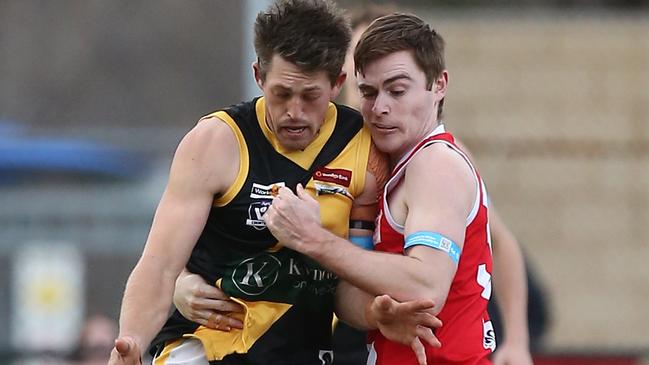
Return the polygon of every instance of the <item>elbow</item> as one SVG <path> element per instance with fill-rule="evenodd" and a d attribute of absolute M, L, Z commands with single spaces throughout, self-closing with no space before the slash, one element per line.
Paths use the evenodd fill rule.
<path fill-rule="evenodd" d="M 407 293 L 401 293 L 393 298 L 399 302 L 418 301 L 431 301 L 433 305 L 432 311 L 429 313 L 436 315 L 441 311 L 447 299 L 448 291 L 440 290 L 436 288 L 432 287 L 427 287 L 423 286 L 416 289 L 411 290 Z"/>
<path fill-rule="evenodd" d="M 443 308 L 445 304 L 447 297 L 447 291 L 446 293 L 436 292 L 437 293 L 432 293 L 430 297 L 434 304 L 434 306 L 432 314 L 435 315 L 439 314 Z"/>
<path fill-rule="evenodd" d="M 440 312 L 444 306 L 448 296 L 448 289 L 439 284 L 429 283 L 429 285 L 422 287 L 417 296 L 416 299 L 424 299 L 431 300 L 434 304 L 433 310 L 431 314 L 436 315 Z"/>

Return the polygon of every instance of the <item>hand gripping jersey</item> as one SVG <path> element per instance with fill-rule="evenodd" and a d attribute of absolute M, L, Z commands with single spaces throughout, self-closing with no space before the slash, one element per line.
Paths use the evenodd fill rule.
<path fill-rule="evenodd" d="M 220 288 L 246 308 L 243 330 L 233 329 L 229 332 L 215 331 L 186 320 L 176 310 L 153 343 L 165 348 L 161 355 L 180 344 L 182 337 L 198 338 L 203 344 L 207 358 L 213 364 L 329 364 L 333 357 L 331 350 L 331 329 L 334 293 L 337 285 L 337 277 L 306 256 L 281 246 L 265 226 L 262 216 L 271 204 L 274 190 L 284 185 L 294 190 L 299 182 L 320 202 L 322 226 L 342 237 L 347 237 L 352 200 L 364 190 L 371 138 L 358 112 L 330 103 L 325 120 L 315 140 L 303 151 L 284 151 L 266 125 L 264 99 L 260 98 L 212 114 L 227 124 L 234 132 L 239 143 L 240 169 L 235 182 L 228 190 L 215 199 L 205 227 L 191 255 L 187 268 Z M 212 123 L 221 121 L 209 119 L 200 122 Z"/>
<path fill-rule="evenodd" d="M 474 174 L 478 188 L 474 206 L 466 222 L 465 241 L 456 272 L 445 304 L 438 316 L 443 323 L 442 327 L 436 330 L 435 334 L 442 343 L 442 347 L 438 349 L 426 346 L 427 362 L 432 365 L 453 364 L 471 365 L 476 364 L 490 364 L 487 357 L 495 348 L 495 336 L 486 310 L 491 291 L 491 275 L 492 261 L 487 212 L 487 197 L 484 185 L 473 165 L 463 152 L 455 145 L 453 136 L 444 131 L 442 124 L 403 158 L 396 166 L 383 191 L 374 239 L 375 250 L 404 254 L 404 227 L 393 220 L 387 203 L 387 199 L 392 190 L 402 182 L 406 168 L 411 158 L 421 150 L 434 143 L 443 143 L 461 155 L 470 166 Z M 369 334 L 370 352 L 368 364 L 387 365 L 396 365 L 417 364 L 416 358 L 410 347 L 401 345 L 388 340 L 376 330 Z"/>

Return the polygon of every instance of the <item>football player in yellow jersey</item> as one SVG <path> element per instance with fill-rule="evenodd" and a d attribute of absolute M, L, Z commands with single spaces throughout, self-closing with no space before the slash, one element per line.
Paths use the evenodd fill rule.
<path fill-rule="evenodd" d="M 142 255 L 127 282 L 120 315 L 120 331 L 108 364 L 139 364 L 152 339 L 157 350 L 154 364 L 328 364 L 332 359 L 330 328 L 337 278 L 314 261 L 279 244 L 266 228 L 262 218 L 277 186 L 295 187 L 301 185 L 322 204 L 322 224 L 340 237 L 350 235 L 350 220 L 360 243 L 367 243 L 372 231 L 371 222 L 375 214 L 378 169 L 369 174 L 371 144 L 368 132 L 356 111 L 332 103 L 346 79 L 341 69 L 350 38 L 349 24 L 331 2 L 320 0 L 279 0 L 258 16 L 255 25 L 255 47 L 258 59 L 253 66 L 254 76 L 264 96 L 205 116 L 181 141 L 174 156 L 167 185 L 157 209 Z M 241 306 L 243 311 L 232 315 L 241 322 L 227 331 L 219 331 L 186 320 L 177 312 L 168 317 L 176 278 L 184 267 L 221 289 Z M 410 344 L 419 338 L 437 344 L 431 329 L 442 324 L 424 311 L 435 305 L 429 300 L 420 300 L 374 309 L 382 330 L 402 333 L 405 324 L 410 331 L 403 343 Z M 336 304 L 345 305 L 346 300 L 338 300 Z"/>

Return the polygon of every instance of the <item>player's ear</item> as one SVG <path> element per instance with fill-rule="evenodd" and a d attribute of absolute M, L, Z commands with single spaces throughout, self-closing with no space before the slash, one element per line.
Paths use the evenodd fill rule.
<path fill-rule="evenodd" d="M 263 83 L 265 78 L 259 62 L 259 60 L 253 62 L 252 65 L 253 72 L 255 80 L 259 88 L 262 89 L 263 87 Z"/>
<path fill-rule="evenodd" d="M 432 86 L 432 90 L 435 94 L 437 97 L 437 99 L 443 99 L 447 90 L 448 82 L 448 72 L 447 70 L 443 70 L 439 77 L 436 79 Z"/>
<path fill-rule="evenodd" d="M 332 100 L 337 98 L 341 91 L 344 85 L 345 81 L 347 77 L 347 73 L 345 71 L 341 71 L 341 72 L 336 79 L 333 84 L 332 91 Z"/>

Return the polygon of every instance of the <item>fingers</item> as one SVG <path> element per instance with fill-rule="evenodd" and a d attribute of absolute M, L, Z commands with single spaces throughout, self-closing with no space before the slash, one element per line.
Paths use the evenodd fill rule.
<path fill-rule="evenodd" d="M 280 188 L 279 188 L 277 196 L 274 198 L 287 199 L 288 199 L 296 197 L 296 195 L 292 192 L 290 188 L 284 186 Z"/>
<path fill-rule="evenodd" d="M 301 199 L 303 199 L 306 197 L 310 197 L 306 192 L 301 183 L 298 183 L 296 187 L 296 192 L 297 196 Z"/>
<path fill-rule="evenodd" d="M 243 307 L 239 304 L 231 300 L 200 299 L 197 299 L 190 302 L 190 307 L 195 311 L 207 310 L 211 311 L 226 312 L 230 312 L 243 313 L 244 311 Z"/>
<path fill-rule="evenodd" d="M 224 320 L 225 316 L 219 314 L 213 313 L 208 317 L 208 327 L 214 329 L 226 331 L 230 331 L 231 328 L 226 324 L 222 322 L 226 322 Z"/>
<path fill-rule="evenodd" d="M 421 312 L 433 310 L 435 305 L 431 299 L 419 299 L 417 300 L 409 301 L 401 303 L 397 306 L 397 311 L 401 313 L 416 312 Z"/>
<path fill-rule="evenodd" d="M 137 344 L 133 338 L 129 336 L 124 336 L 116 339 L 115 342 L 114 351 L 116 351 L 118 355 L 118 359 L 115 359 L 125 364 L 141 364 L 140 353 Z M 112 354 L 111 359 L 112 361 Z"/>
<path fill-rule="evenodd" d="M 215 286 L 205 283 L 196 287 L 193 291 L 193 295 L 199 298 L 214 299 L 228 300 L 231 298 L 221 290 Z"/>
<path fill-rule="evenodd" d="M 233 328 L 243 329 L 243 325 L 242 321 L 224 314 L 212 312 L 207 316 L 207 320 L 203 319 L 203 325 L 209 328 L 224 331 L 229 331 Z"/>
<path fill-rule="evenodd" d="M 244 313 L 244 308 L 239 304 L 231 300 L 217 300 L 196 298 L 192 298 L 184 304 L 182 303 L 176 307 L 183 316 L 191 321 L 195 322 L 207 327 L 218 329 L 223 329 L 221 328 L 217 328 L 212 324 L 207 322 L 212 314 L 218 314 L 227 317 L 231 313 Z M 235 328 L 241 328 L 242 324 L 238 319 L 234 319 L 225 321 L 225 325 Z"/>
<path fill-rule="evenodd" d="M 430 328 L 438 328 L 442 327 L 443 324 L 441 320 L 434 316 L 428 313 L 422 312 L 418 312 L 420 313 L 415 313 L 416 323 L 422 326 Z"/>
<path fill-rule="evenodd" d="M 318 204 L 317 200 L 314 198 L 309 194 L 307 192 L 304 188 L 301 183 L 299 183 L 296 188 L 296 192 L 298 197 L 302 200 L 308 202 L 312 204 Z"/>
<path fill-rule="evenodd" d="M 130 351 L 132 346 L 131 345 L 130 340 L 129 342 L 127 338 L 119 338 L 115 340 L 115 348 L 120 355 L 123 356 L 127 356 Z"/>
<path fill-rule="evenodd" d="M 138 349 L 135 341 L 132 337 L 128 336 L 123 336 L 115 340 L 115 348 L 121 356 L 127 356 L 132 354 L 137 353 Z"/>
<path fill-rule="evenodd" d="M 231 328 L 243 329 L 243 322 L 240 320 L 236 318 L 229 316 L 224 316 L 225 318 L 225 325 Z"/>
<path fill-rule="evenodd" d="M 426 327 L 422 326 L 418 326 L 417 330 L 416 332 L 418 337 L 416 338 L 421 338 L 431 346 L 435 348 L 439 348 L 441 347 L 441 343 L 437 337 L 434 334 L 431 328 Z"/>
<path fill-rule="evenodd" d="M 427 363 L 425 348 L 421 342 L 418 337 L 415 337 L 412 342 L 411 344 L 411 348 L 414 352 L 420 365 L 426 365 Z"/>
<path fill-rule="evenodd" d="M 376 305 L 376 308 L 382 311 L 388 311 L 394 306 L 392 305 L 397 303 L 389 296 L 387 295 L 379 295 L 381 296 L 377 296 L 374 300 L 374 304 Z"/>

